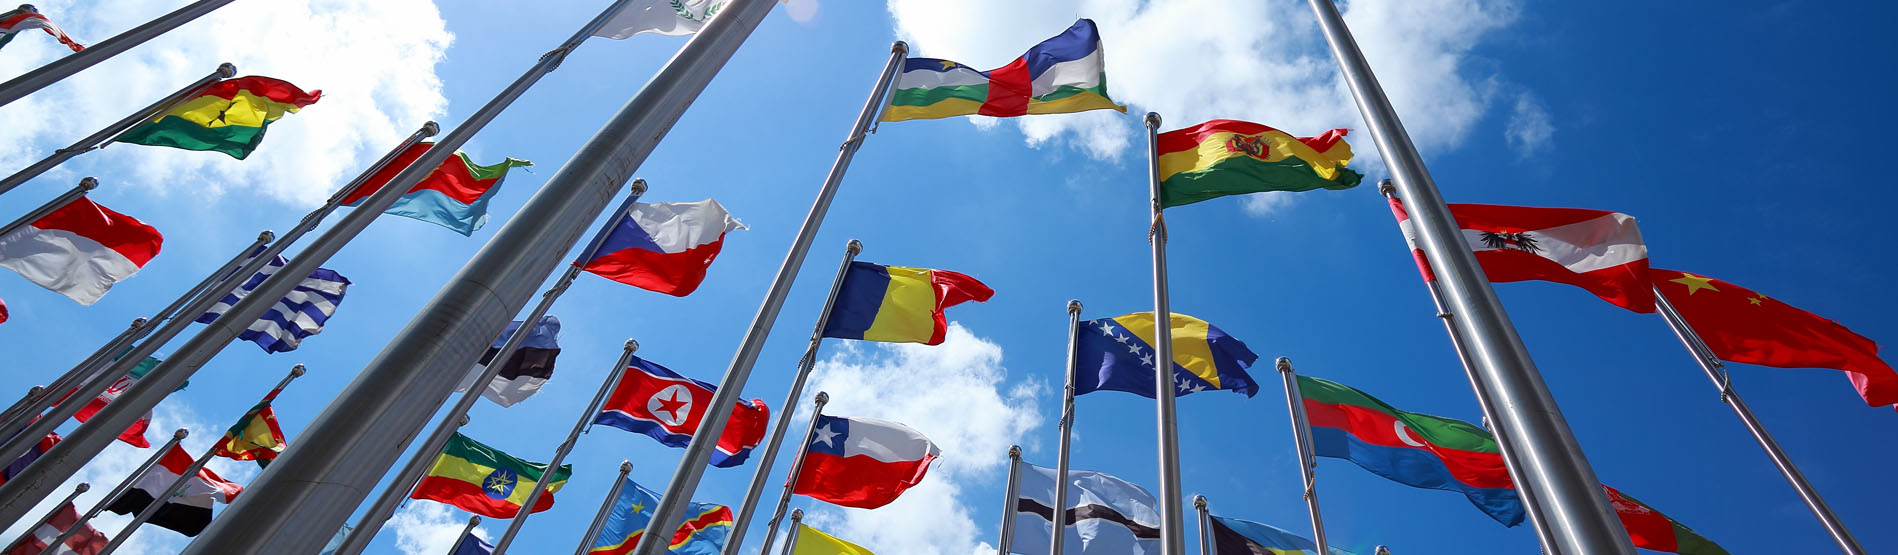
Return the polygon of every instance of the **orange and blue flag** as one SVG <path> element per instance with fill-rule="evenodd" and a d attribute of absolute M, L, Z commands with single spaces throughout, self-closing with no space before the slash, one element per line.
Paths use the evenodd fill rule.
<path fill-rule="evenodd" d="M 598 538 L 588 550 L 588 555 L 626 555 L 633 550 L 650 523 L 654 509 L 659 504 L 659 496 L 627 478 Z M 672 555 L 719 555 L 729 535 L 733 517 L 729 508 L 722 505 L 693 502 L 688 504 L 685 518 L 673 536 L 667 552 Z"/>
<path fill-rule="evenodd" d="M 1075 344 L 1077 364 L 1073 381 L 1077 395 L 1100 390 L 1124 391 L 1150 398 L 1155 397 L 1155 321 L 1153 312 L 1141 312 L 1084 322 Z M 1259 358 L 1244 343 L 1199 318 L 1179 313 L 1171 313 L 1171 331 L 1175 395 L 1183 395 L 1208 390 L 1230 390 L 1253 397 L 1260 387 L 1245 370 Z"/>
<path fill-rule="evenodd" d="M 976 278 L 952 271 L 893 266 L 856 261 L 848 269 L 823 332 L 823 337 L 889 342 L 909 342 L 936 345 L 945 341 L 947 326 L 944 309 L 967 301 L 986 302 L 995 292 Z"/>

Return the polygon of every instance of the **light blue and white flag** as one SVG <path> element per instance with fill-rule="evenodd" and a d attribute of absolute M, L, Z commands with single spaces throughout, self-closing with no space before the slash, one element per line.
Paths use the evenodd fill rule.
<path fill-rule="evenodd" d="M 321 332 L 324 324 L 335 312 L 351 282 L 336 272 L 328 269 L 318 268 L 268 311 L 239 335 L 240 339 L 252 341 L 270 353 L 293 351 L 298 347 L 302 339 Z M 261 269 L 195 321 L 202 323 L 210 323 L 234 306 L 265 280 L 287 264 L 287 260 L 279 255 L 275 260 Z"/>
<path fill-rule="evenodd" d="M 1082 470 L 1069 470 L 1063 555 L 1090 554 L 1140 555 L 1161 553 L 1157 498 L 1137 485 L 1104 473 Z M 1050 553 L 1055 484 L 1055 470 L 1023 463 L 1018 479 L 1019 486 L 1011 552 L 1023 554 L 1043 554 Z"/>

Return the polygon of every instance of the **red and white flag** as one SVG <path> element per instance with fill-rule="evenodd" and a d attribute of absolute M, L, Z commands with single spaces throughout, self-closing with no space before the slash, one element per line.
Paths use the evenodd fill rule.
<path fill-rule="evenodd" d="M 84 46 L 75 41 L 43 15 L 21 9 L 16 9 L 0 15 L 0 46 L 4 46 L 19 32 L 37 28 L 43 30 L 74 52 L 82 51 Z"/>
<path fill-rule="evenodd" d="M 34 529 L 24 536 L 7 551 L 5 555 L 37 555 L 45 551 L 47 545 L 79 520 L 79 515 L 72 503 L 68 502 L 60 507 L 49 521 Z M 81 524 L 82 530 L 69 537 L 60 548 L 47 552 L 55 555 L 95 555 L 104 549 L 109 540 L 105 535 L 87 524 Z"/>
<path fill-rule="evenodd" d="M 80 197 L 31 224 L 0 238 L 0 266 L 10 269 L 36 284 L 64 295 L 86 306 L 95 303 L 117 282 L 130 277 L 159 252 L 164 238 L 154 227 L 106 208 L 85 197 Z"/>
<path fill-rule="evenodd" d="M 936 445 L 916 431 L 902 424 L 878 419 L 821 416 L 813 429 L 801 468 L 797 470 L 794 492 L 842 506 L 873 509 L 894 501 L 902 492 L 919 483 L 940 451 Z"/>
<path fill-rule="evenodd" d="M 1538 280 L 1569 284 L 1583 288 L 1609 302 L 1635 312 L 1650 313 L 1655 311 L 1646 248 L 1634 218 L 1625 214 L 1599 210 L 1468 204 L 1449 204 L 1464 237 L 1491 283 Z M 1427 281 L 1434 278 L 1415 240 L 1415 229 L 1400 204 L 1393 200 L 1391 205 Z"/>
<path fill-rule="evenodd" d="M 176 531 L 187 536 L 194 537 L 212 521 L 212 508 L 215 502 L 229 504 L 244 490 L 243 486 L 225 480 L 207 468 L 200 468 L 194 479 L 188 480 L 180 491 L 163 501 L 163 505 L 149 518 L 149 523 Z M 137 514 L 153 502 L 194 463 L 195 458 L 178 445 L 174 446 L 128 490 L 106 508 L 110 511 L 119 514 Z"/>

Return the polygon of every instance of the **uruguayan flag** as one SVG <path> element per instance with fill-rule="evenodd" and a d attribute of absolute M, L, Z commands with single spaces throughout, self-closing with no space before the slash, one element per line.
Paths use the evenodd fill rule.
<path fill-rule="evenodd" d="M 318 268 L 261 317 L 239 335 L 240 339 L 249 340 L 271 353 L 295 350 L 303 338 L 320 333 L 325 322 L 333 315 L 343 298 L 347 286 L 351 283 L 348 279 L 329 269 Z M 278 256 L 196 320 L 201 323 L 210 323 L 230 309 L 265 280 L 287 264 L 287 259 Z"/>

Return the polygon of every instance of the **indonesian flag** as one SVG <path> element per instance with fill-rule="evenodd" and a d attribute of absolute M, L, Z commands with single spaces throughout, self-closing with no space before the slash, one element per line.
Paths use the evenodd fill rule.
<path fill-rule="evenodd" d="M 207 468 L 200 468 L 194 479 L 188 480 L 179 492 L 164 501 L 163 506 L 154 513 L 149 522 L 178 532 L 193 538 L 211 522 L 213 503 L 229 503 L 245 489 L 240 485 L 225 480 Z M 180 446 L 174 446 L 127 491 L 106 509 L 118 514 L 136 514 L 155 501 L 194 463 L 195 459 Z"/>
<path fill-rule="evenodd" d="M 51 519 L 32 530 L 9 548 L 5 555 L 37 555 L 45 551 L 48 543 L 55 539 L 67 529 L 79 521 L 79 514 L 72 503 L 68 502 L 56 510 Z M 105 548 L 109 541 L 105 535 L 87 524 L 79 523 L 83 528 L 66 540 L 62 546 L 47 553 L 55 555 L 95 555 Z"/>
<path fill-rule="evenodd" d="M 17 33 L 32 29 L 42 29 L 72 51 L 77 53 L 85 47 L 73 40 L 61 29 L 43 15 L 21 9 L 16 9 L 0 15 L 0 48 L 9 42 Z"/>
<path fill-rule="evenodd" d="M 903 424 L 877 419 L 821 416 L 813 429 L 802 465 L 797 471 L 793 492 L 842 506 L 871 509 L 886 505 L 923 479 L 931 463 L 940 453 L 939 448 L 924 436 Z"/>
<path fill-rule="evenodd" d="M 164 238 L 155 228 L 97 204 L 85 197 L 80 197 L 25 227 L 0 238 L 0 267 L 11 269 L 35 284 L 64 295 L 83 305 L 94 304 L 117 282 L 130 277 L 159 252 Z"/>
<path fill-rule="evenodd" d="M 1491 283 L 1537 280 L 1569 284 L 1585 289 L 1609 302 L 1635 312 L 1652 314 L 1654 307 L 1646 249 L 1634 218 L 1625 214 L 1599 210 L 1468 204 L 1449 204 L 1464 237 Z M 1417 233 L 1400 203 L 1394 200 L 1391 204 L 1427 282 L 1434 279 L 1415 239 Z"/>

